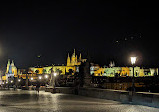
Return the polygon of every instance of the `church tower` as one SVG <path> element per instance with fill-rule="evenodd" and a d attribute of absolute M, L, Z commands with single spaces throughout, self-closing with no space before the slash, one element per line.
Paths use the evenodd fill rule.
<path fill-rule="evenodd" d="M 73 67 L 76 63 L 76 58 L 75 54 L 75 50 L 74 48 L 74 52 L 71 58 L 71 64 Z"/>
<path fill-rule="evenodd" d="M 71 66 L 71 61 L 69 55 L 69 54 L 68 52 L 67 62 L 67 66 Z"/>
<path fill-rule="evenodd" d="M 10 64 L 10 59 L 8 59 L 7 67 L 6 72 L 7 73 L 8 73 Z"/>
<path fill-rule="evenodd" d="M 77 65 L 78 64 L 77 55 L 76 56 L 75 61 L 75 65 Z"/>
<path fill-rule="evenodd" d="M 82 59 L 81 54 L 80 52 L 79 61 L 83 60 Z"/>
<path fill-rule="evenodd" d="M 14 67 L 14 61 L 12 60 L 11 66 Z"/>

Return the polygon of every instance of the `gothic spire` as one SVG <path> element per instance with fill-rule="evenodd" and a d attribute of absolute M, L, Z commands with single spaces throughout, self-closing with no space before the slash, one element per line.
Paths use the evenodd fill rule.
<path fill-rule="evenodd" d="M 82 58 L 81 56 L 81 52 L 80 54 L 79 58 L 80 62 Z"/>
<path fill-rule="evenodd" d="M 72 56 L 73 57 L 75 57 L 75 50 L 74 48 L 74 52 Z"/>
<path fill-rule="evenodd" d="M 8 64 L 6 65 L 10 65 L 10 59 L 8 59 Z"/>
<path fill-rule="evenodd" d="M 14 62 L 13 59 L 11 65 L 14 66 Z"/>

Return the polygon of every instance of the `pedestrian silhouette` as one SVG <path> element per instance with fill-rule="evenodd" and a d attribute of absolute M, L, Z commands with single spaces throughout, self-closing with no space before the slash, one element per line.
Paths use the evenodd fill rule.
<path fill-rule="evenodd" d="M 36 85 L 36 90 L 38 93 L 39 94 L 40 83 L 38 81 Z"/>

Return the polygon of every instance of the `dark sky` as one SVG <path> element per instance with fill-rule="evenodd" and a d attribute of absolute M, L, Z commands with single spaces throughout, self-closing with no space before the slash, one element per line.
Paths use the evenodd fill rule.
<path fill-rule="evenodd" d="M 45 0 L 41 1 L 37 0 L 25 1 L 21 0 L 3 3 L 5 2 L 0 1 L 0 67 L 5 67 L 8 59 L 13 59 L 15 63 L 18 68 L 25 68 L 29 66 L 33 66 L 37 64 L 38 60 L 37 56 L 41 54 L 41 63 L 42 65 L 54 63 L 57 64 L 61 64 L 66 62 L 67 52 L 72 53 L 75 47 L 77 51 L 77 54 L 82 53 L 84 57 L 90 56 L 92 61 L 101 65 L 108 65 L 111 60 L 115 61 L 116 65 L 121 66 L 125 66 L 130 64 L 129 60 L 129 56 L 133 54 L 137 55 L 138 59 L 138 65 L 143 66 L 159 66 L 158 39 L 159 35 L 158 34 L 159 7 L 158 2 L 147 1 L 141 2 L 137 2 L 140 0 L 111 2 L 90 1 L 88 2 L 80 0 L 69 0 L 54 2 L 50 0 L 49 1 Z"/>

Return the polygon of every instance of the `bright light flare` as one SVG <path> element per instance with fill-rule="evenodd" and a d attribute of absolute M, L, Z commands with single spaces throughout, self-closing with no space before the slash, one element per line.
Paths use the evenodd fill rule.
<path fill-rule="evenodd" d="M 39 77 L 40 81 L 42 78 L 40 75 Z"/>
<path fill-rule="evenodd" d="M 56 74 L 58 73 L 54 73 L 54 76 L 58 75 Z"/>
<path fill-rule="evenodd" d="M 136 61 L 136 58 L 138 57 L 131 57 L 131 64 L 134 65 Z"/>
<path fill-rule="evenodd" d="M 48 77 L 48 75 L 45 75 L 46 80 Z"/>

